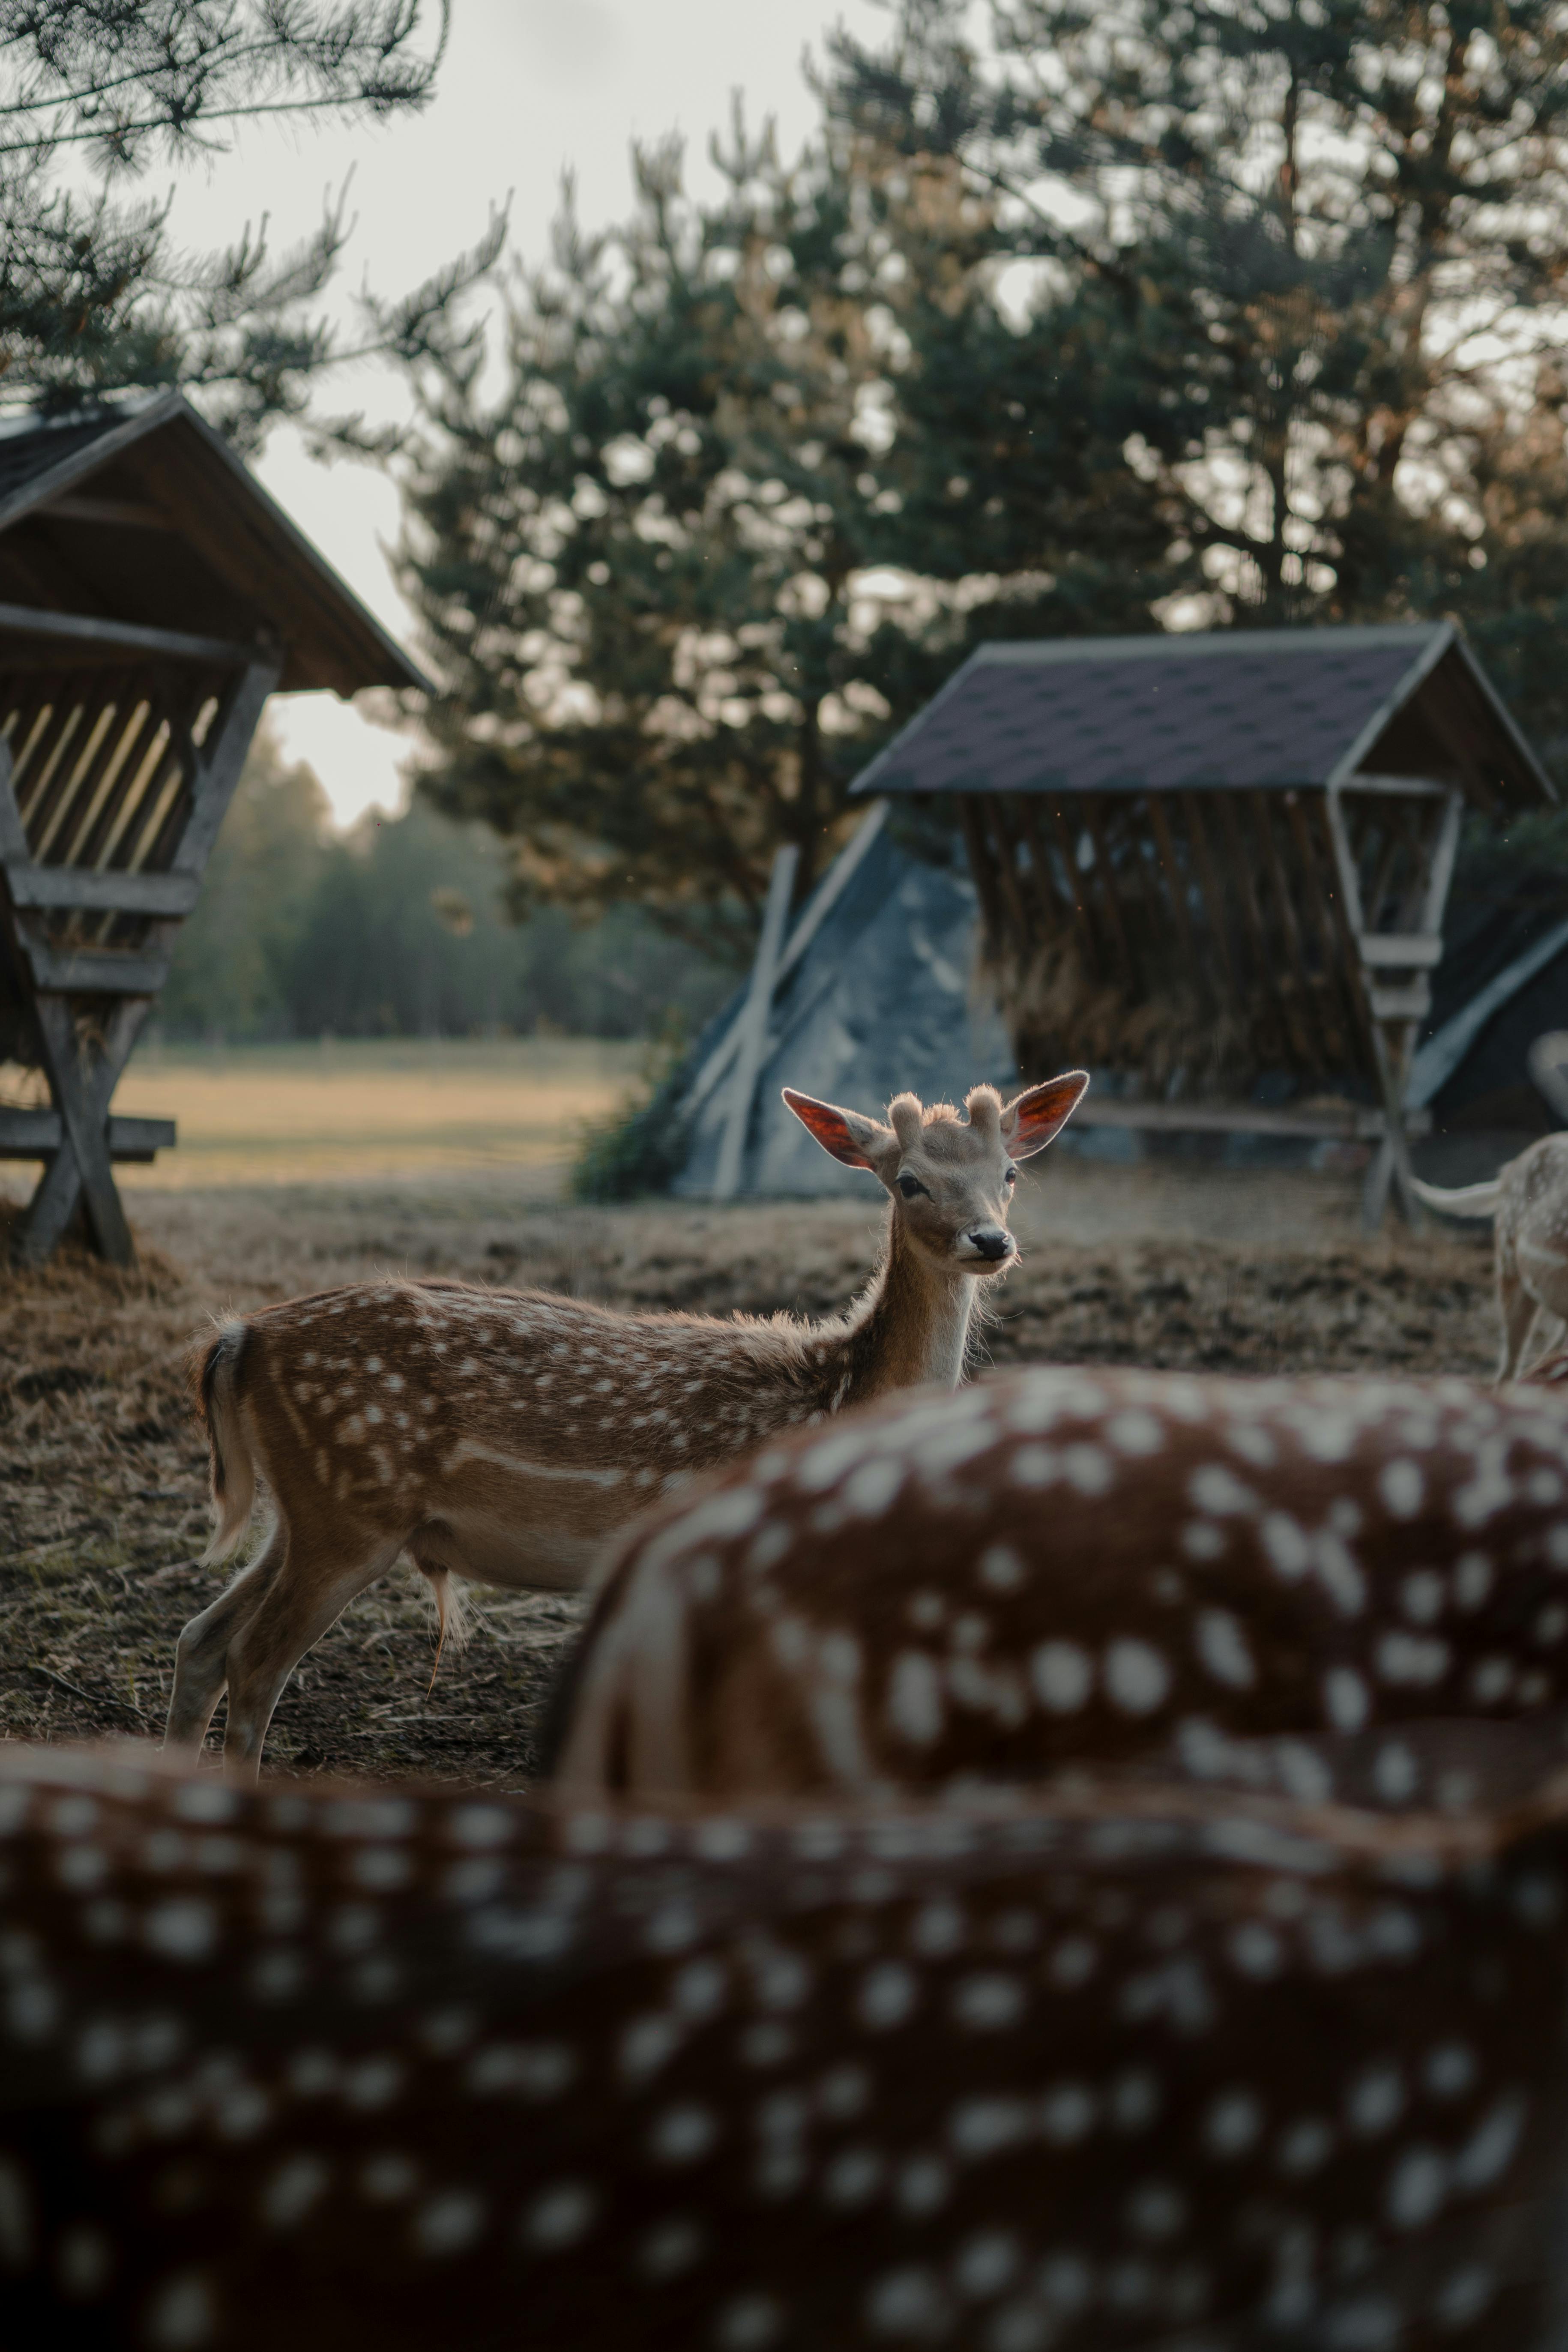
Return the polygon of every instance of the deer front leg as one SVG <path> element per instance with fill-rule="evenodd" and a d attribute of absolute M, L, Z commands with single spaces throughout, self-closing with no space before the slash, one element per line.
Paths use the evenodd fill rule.
<path fill-rule="evenodd" d="M 229 1641 L 227 1661 L 228 1706 L 224 1750 L 225 1778 L 244 1785 L 257 1780 L 267 1728 L 289 1675 L 358 1593 L 392 1568 L 405 1540 L 401 1530 L 395 1538 L 374 1537 L 346 1568 L 342 1563 L 341 1540 L 329 1551 L 319 1540 L 290 1538 L 285 1561 L 254 1611 Z"/>
<path fill-rule="evenodd" d="M 281 1523 L 275 1525 L 258 1557 L 234 1578 L 217 1600 L 184 1627 L 176 1647 L 175 1670 L 165 1732 L 165 1746 L 200 1748 L 228 1678 L 227 1652 L 239 1627 L 258 1605 L 286 1556 L 287 1538 Z"/>

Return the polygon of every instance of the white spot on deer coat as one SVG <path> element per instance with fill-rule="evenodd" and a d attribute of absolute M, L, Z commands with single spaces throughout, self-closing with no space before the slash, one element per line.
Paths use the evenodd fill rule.
<path fill-rule="evenodd" d="M 1378 1489 L 1386 1508 L 1393 1517 L 1401 1519 L 1412 1518 L 1420 1509 L 1425 1496 L 1425 1481 L 1420 1468 L 1415 1462 L 1402 1458 L 1387 1463 L 1379 1474 Z"/>
<path fill-rule="evenodd" d="M 1110 1643 L 1105 1654 L 1105 1678 L 1107 1690 L 1113 1703 L 1128 1714 L 1141 1715 L 1152 1712 L 1162 1705 L 1171 1688 L 1171 1671 L 1163 1656 L 1149 1644 L 1132 1638 L 1122 1638 Z"/>
<path fill-rule="evenodd" d="M 1434 1636 L 1392 1631 L 1383 1635 L 1376 1647 L 1376 1668 L 1382 1680 L 1394 1685 L 1428 1685 L 1441 1679 L 1452 1663 L 1448 1644 Z"/>
<path fill-rule="evenodd" d="M 1205 1465 L 1193 1474 L 1188 1484 L 1188 1492 L 1194 1507 L 1203 1513 L 1215 1517 L 1241 1515 L 1258 1509 L 1257 1496 L 1222 1464 Z"/>
<path fill-rule="evenodd" d="M 1227 1612 L 1209 1609 L 1199 1614 L 1194 1639 L 1201 1662 L 1215 1678 L 1237 1689 L 1252 1688 L 1257 1679 L 1256 1667 L 1239 1622 Z"/>
<path fill-rule="evenodd" d="M 1363 1727 L 1371 1712 L 1371 1699 L 1364 1681 L 1354 1670 L 1342 1666 L 1331 1669 L 1324 1679 L 1323 1688 L 1325 1709 L 1330 1722 L 1335 1729 L 1349 1733 L 1358 1731 Z"/>
<path fill-rule="evenodd" d="M 893 1731 L 910 1745 L 928 1747 L 940 1736 L 944 1719 L 941 1678 L 934 1664 L 925 1653 L 910 1649 L 899 1654 L 889 1679 L 887 1704 L 887 1717 Z"/>
<path fill-rule="evenodd" d="M 1042 1706 L 1052 1713 L 1072 1713 L 1082 1707 L 1089 1696 L 1094 1679 L 1094 1665 L 1089 1654 L 1075 1643 L 1053 1640 L 1036 1648 L 1030 1661 L 1030 1679 Z"/>

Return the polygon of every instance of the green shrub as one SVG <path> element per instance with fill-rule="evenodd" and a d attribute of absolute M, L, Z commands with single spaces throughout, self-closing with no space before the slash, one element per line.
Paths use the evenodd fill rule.
<path fill-rule="evenodd" d="M 677 1110 L 688 1041 L 683 1023 L 677 1014 L 668 1018 L 646 1063 L 641 1096 L 611 1118 L 584 1127 L 568 1181 L 569 1197 L 584 1202 L 606 1203 L 666 1193 L 688 1157 L 689 1126 Z"/>

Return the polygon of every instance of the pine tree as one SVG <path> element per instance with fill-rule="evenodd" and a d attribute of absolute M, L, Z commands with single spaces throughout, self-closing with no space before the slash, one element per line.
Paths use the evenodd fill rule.
<path fill-rule="evenodd" d="M 748 943 L 778 845 L 798 845 L 805 887 L 842 824 L 845 786 L 889 711 L 868 651 L 879 614 L 863 578 L 879 540 L 872 402 L 884 371 L 874 311 L 858 279 L 852 184 L 826 153 L 785 169 L 768 134 L 751 140 L 738 120 L 722 163 L 724 200 L 706 208 L 685 195 L 678 146 L 637 157 L 636 215 L 616 234 L 585 236 L 567 207 L 549 269 L 513 278 L 508 302 L 505 383 L 489 394 L 473 352 L 422 376 L 427 432 L 411 482 L 405 570 L 448 689 L 430 716 L 438 756 L 425 787 L 449 813 L 483 817 L 515 845 L 519 908 L 550 899 L 590 917 L 629 898 L 710 950 Z"/>
<path fill-rule="evenodd" d="M 344 206 L 331 203 L 318 232 L 295 249 L 274 255 L 262 230 L 216 254 L 189 256 L 170 243 L 167 204 L 138 197 L 135 184 L 153 163 L 212 151 L 237 121 L 273 116 L 382 120 L 421 109 L 430 99 L 447 31 L 446 0 L 0 0 L 0 396 L 49 410 L 129 390 L 181 384 L 205 394 L 204 408 L 241 446 L 253 446 L 269 417 L 304 415 L 315 381 L 343 352 L 315 306 L 346 242 Z M 449 332 L 452 297 L 494 257 L 498 229 L 471 254 L 403 299 L 365 303 L 366 348 L 412 355 Z"/>
<path fill-rule="evenodd" d="M 935 0 L 901 0 L 893 37 L 881 50 L 838 39 L 831 98 L 888 174 L 897 165 L 910 191 L 957 181 L 988 223 L 984 268 L 1025 315 L 988 329 L 996 364 L 982 371 L 964 350 L 971 433 L 995 462 L 946 477 L 949 537 L 958 544 L 1012 467 L 995 425 L 1015 400 L 1020 424 L 1057 433 L 1057 373 L 1018 381 L 1028 352 L 1079 353 L 1088 369 L 1066 412 L 1098 415 L 1091 464 L 1121 445 L 1099 483 L 1063 468 L 1058 514 L 1019 515 L 1036 532 L 1033 561 L 1065 584 L 1087 556 L 1102 573 L 1150 618 L 1260 625 L 1454 614 L 1468 623 L 1538 738 L 1562 737 L 1567 708 L 1556 649 L 1568 612 L 1568 486 L 1561 353 L 1568 253 L 1568 25 L 1552 0 L 1510 0 L 1506 7 L 1366 0 L 992 0 L 985 45 L 965 37 L 968 13 Z M 897 422 L 922 518 L 943 509 L 930 405 L 950 366 L 952 328 L 938 302 L 917 316 Z M 905 249 L 922 253 L 918 203 L 892 222 Z"/>

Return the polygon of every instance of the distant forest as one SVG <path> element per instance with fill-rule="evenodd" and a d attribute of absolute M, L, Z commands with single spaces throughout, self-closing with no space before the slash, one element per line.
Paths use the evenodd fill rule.
<path fill-rule="evenodd" d="M 456 1036 L 554 1032 L 610 1037 L 653 1036 L 698 1029 L 736 985 L 736 971 L 668 936 L 637 907 L 613 908 L 597 922 L 576 922 L 562 908 L 545 908 L 514 923 L 506 911 L 507 854 L 483 825 L 449 822 L 418 800 L 397 819 L 372 813 L 345 836 L 332 834 L 325 792 L 309 765 L 287 763 L 265 725 L 258 735 L 214 853 L 195 911 L 183 927 L 158 1013 L 163 1036 L 174 1040 L 254 1041 L 328 1034 Z"/>

